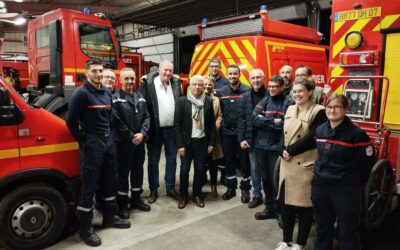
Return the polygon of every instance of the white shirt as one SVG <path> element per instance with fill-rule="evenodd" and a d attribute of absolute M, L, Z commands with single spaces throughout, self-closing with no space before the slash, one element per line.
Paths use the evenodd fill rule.
<path fill-rule="evenodd" d="M 204 122 L 204 112 L 202 112 L 201 119 L 202 125 L 202 129 L 200 129 L 196 128 L 195 121 L 193 117 L 194 113 L 195 115 L 195 109 L 193 104 L 192 107 L 192 133 L 191 138 L 201 138 L 205 137 Z"/>
<path fill-rule="evenodd" d="M 175 101 L 173 94 L 172 88 L 170 82 L 167 86 L 167 88 L 165 88 L 161 81 L 159 76 L 157 76 L 154 80 L 155 88 L 157 96 L 159 117 L 159 121 L 160 127 L 166 127 L 173 126 L 174 121 Z"/>

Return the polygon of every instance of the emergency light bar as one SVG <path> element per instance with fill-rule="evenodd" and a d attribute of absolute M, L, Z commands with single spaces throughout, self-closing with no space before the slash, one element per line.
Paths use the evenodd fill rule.
<path fill-rule="evenodd" d="M 367 51 L 363 52 L 346 52 L 340 53 L 340 58 L 339 62 L 340 66 L 345 67 L 353 67 L 374 66 L 378 66 L 379 52 L 377 51 Z"/>

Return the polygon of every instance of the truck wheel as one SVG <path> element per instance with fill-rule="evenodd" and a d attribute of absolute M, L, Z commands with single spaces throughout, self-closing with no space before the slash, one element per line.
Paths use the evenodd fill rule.
<path fill-rule="evenodd" d="M 280 169 L 281 157 L 278 157 L 278 158 L 275 165 L 274 172 L 273 181 L 274 181 L 273 185 L 274 184 L 275 193 L 275 197 L 277 197 L 279 188 L 279 181 Z"/>
<path fill-rule="evenodd" d="M 393 174 L 390 162 L 384 159 L 380 159 L 374 166 L 370 174 L 369 179 L 364 189 L 364 201 L 365 225 L 369 228 L 374 228 L 380 225 L 384 218 L 387 212 L 390 205 L 393 189 Z"/>
<path fill-rule="evenodd" d="M 12 249 L 37 249 L 46 247 L 55 241 L 60 235 L 65 227 L 67 215 L 67 204 L 60 192 L 48 185 L 41 183 L 35 183 L 22 186 L 12 191 L 3 198 L 0 203 L 0 241 L 3 245 Z"/>

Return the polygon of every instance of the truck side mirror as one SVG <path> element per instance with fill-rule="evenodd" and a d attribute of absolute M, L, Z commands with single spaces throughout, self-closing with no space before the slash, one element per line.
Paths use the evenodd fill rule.
<path fill-rule="evenodd" d="M 24 120 L 24 116 L 22 112 L 16 105 L 11 102 L 11 99 L 9 91 L 5 88 L 4 87 L 0 87 L 0 126 L 9 125 L 15 125 L 19 124 Z"/>

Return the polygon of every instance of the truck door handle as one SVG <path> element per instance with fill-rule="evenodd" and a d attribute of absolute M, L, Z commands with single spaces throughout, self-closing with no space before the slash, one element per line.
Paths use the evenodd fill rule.
<path fill-rule="evenodd" d="M 44 142 L 45 140 L 45 138 L 43 137 L 36 137 L 36 141 L 40 142 Z"/>

